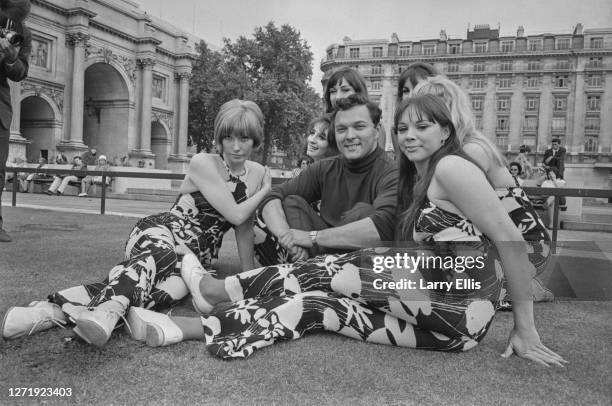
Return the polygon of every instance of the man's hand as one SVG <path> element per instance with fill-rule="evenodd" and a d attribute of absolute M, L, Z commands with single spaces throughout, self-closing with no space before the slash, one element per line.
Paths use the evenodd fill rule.
<path fill-rule="evenodd" d="M 281 236 L 279 240 L 280 244 L 285 248 L 290 250 L 296 246 L 304 248 L 311 248 L 313 245 L 309 235 L 309 232 L 301 230 L 294 229 L 290 229 Z"/>
<path fill-rule="evenodd" d="M 19 52 L 17 47 L 13 46 L 6 38 L 0 38 L 0 52 L 4 57 L 4 62 L 9 64 L 13 63 L 17 60 Z"/>

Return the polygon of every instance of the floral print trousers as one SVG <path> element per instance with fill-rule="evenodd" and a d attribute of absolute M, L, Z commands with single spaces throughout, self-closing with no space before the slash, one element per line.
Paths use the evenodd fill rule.
<path fill-rule="evenodd" d="M 475 272 L 458 273 L 453 270 L 431 269 L 415 269 L 413 273 L 400 269 L 388 269 L 374 273 L 373 258 L 377 256 L 393 256 L 406 253 L 419 254 L 417 249 L 378 248 L 362 250 L 346 254 L 321 256 L 291 264 L 263 267 L 225 278 L 225 286 L 232 302 L 217 305 L 211 314 L 201 317 L 208 351 L 214 355 L 224 358 L 246 358 L 256 350 L 271 345 L 277 341 L 298 339 L 308 333 L 320 331 L 330 331 L 367 342 L 415 348 L 449 351 L 465 351 L 474 347 L 485 335 L 493 318 L 501 290 L 503 275 L 498 257 L 490 251 L 485 253 L 486 268 Z M 382 282 L 413 280 L 417 284 L 432 282 L 455 281 L 459 278 L 477 280 L 481 289 L 422 289 L 406 290 L 381 288 Z M 484 252 L 486 243 L 474 241 L 470 248 Z"/>
<path fill-rule="evenodd" d="M 156 310 L 166 309 L 177 304 L 188 292 L 180 274 L 180 257 L 176 251 L 176 246 L 182 244 L 191 245 L 177 236 L 169 227 L 160 223 L 156 217 L 152 216 L 140 220 L 131 232 L 125 247 L 125 260 L 114 267 L 110 270 L 106 279 L 97 283 L 84 284 L 86 296 L 75 297 L 72 293 L 76 288 L 70 288 L 49 295 L 49 300 L 60 305 L 67 302 L 94 307 L 104 302 L 112 299 L 120 302 L 126 307 L 131 306 L 144 307 Z"/>

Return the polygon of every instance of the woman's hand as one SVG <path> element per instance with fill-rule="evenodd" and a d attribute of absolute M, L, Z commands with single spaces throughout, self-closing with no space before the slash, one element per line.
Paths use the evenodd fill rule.
<path fill-rule="evenodd" d="M 272 179 L 269 167 L 265 165 L 264 170 L 264 172 L 261 183 L 261 188 L 262 190 L 266 190 L 267 192 L 271 191 L 272 187 Z"/>
<path fill-rule="evenodd" d="M 564 363 L 569 363 L 553 351 L 549 349 L 541 343 L 540 338 L 536 330 L 526 331 L 518 331 L 516 327 L 511 331 L 506 350 L 501 357 L 508 358 L 515 352 L 519 357 L 531 360 L 545 366 L 556 365 L 562 367 Z"/>

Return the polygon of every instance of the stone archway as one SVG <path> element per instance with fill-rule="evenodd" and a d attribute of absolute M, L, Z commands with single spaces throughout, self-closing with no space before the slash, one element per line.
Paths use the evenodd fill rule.
<path fill-rule="evenodd" d="M 28 162 L 36 162 L 40 157 L 44 157 L 48 159 L 54 159 L 56 152 L 56 147 L 60 140 L 58 130 L 62 125 L 58 122 L 53 108 L 49 102 L 43 97 L 39 95 L 31 95 L 23 98 L 21 102 L 21 107 L 20 126 L 21 136 L 27 140 L 28 144 L 26 150 L 26 158 Z"/>
<path fill-rule="evenodd" d="M 155 157 L 155 169 L 167 169 L 168 162 L 168 158 L 171 152 L 170 150 L 172 145 L 171 138 L 168 130 L 162 121 L 153 121 L 151 124 L 151 149 Z"/>
<path fill-rule="evenodd" d="M 106 154 L 111 163 L 115 157 L 119 158 L 125 155 L 128 150 L 129 112 L 130 108 L 128 87 L 123 77 L 112 65 L 102 62 L 96 62 L 89 66 L 85 72 L 83 127 L 83 143 L 89 147 L 95 147 L 99 154 Z"/>

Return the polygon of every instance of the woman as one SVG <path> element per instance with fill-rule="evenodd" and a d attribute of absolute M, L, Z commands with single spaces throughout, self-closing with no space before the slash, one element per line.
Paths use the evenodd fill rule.
<path fill-rule="evenodd" d="M 434 94 L 442 99 L 450 110 L 453 123 L 455 127 L 463 149 L 483 170 L 518 229 L 522 231 L 524 239 L 529 242 L 531 249 L 529 257 L 536 270 L 534 277 L 542 273 L 546 267 L 550 256 L 550 238 L 545 227 L 524 191 L 519 187 L 505 165 L 505 158 L 491 141 L 476 129 L 469 99 L 467 95 L 457 84 L 442 76 L 434 76 L 420 82 L 413 90 L 414 95 Z M 553 294 L 536 278 L 532 284 L 536 301 L 548 301 L 553 299 Z M 503 307 L 508 307 L 507 302 Z"/>
<path fill-rule="evenodd" d="M 490 327 L 501 288 L 503 270 L 515 301 L 513 309 L 515 321 L 504 356 L 509 357 L 512 352 L 544 365 L 563 365 L 564 359 L 541 344 L 533 319 L 533 304 L 530 298 L 530 266 L 521 234 L 511 221 L 483 172 L 462 150 L 447 108 L 440 99 L 431 94 L 404 101 L 397 110 L 394 121 L 401 150 L 399 204 L 403 211 L 399 227 L 401 240 L 432 241 L 433 245 L 407 245 L 399 248 L 367 249 L 348 254 L 317 257 L 301 262 L 257 269 L 220 280 L 215 279 L 202 268 L 193 256 L 185 256 L 181 273 L 193 297 L 196 308 L 209 315 L 198 318 L 170 317 L 132 308 L 133 328 L 145 329 L 148 345 L 167 345 L 187 339 L 204 339 L 211 353 L 225 358 L 244 357 L 279 340 L 296 339 L 309 332 L 331 331 L 368 342 L 446 351 L 465 351 L 477 345 Z M 446 270 L 440 265 L 429 269 L 412 261 L 409 271 L 398 274 L 399 264 L 380 269 L 380 264 L 403 253 L 417 258 L 430 250 L 458 261 L 461 247 L 439 241 L 461 241 L 466 253 L 477 254 L 486 265 L 481 269 L 465 271 L 457 266 Z M 480 289 L 463 290 L 457 285 L 448 290 L 435 288 L 430 282 L 453 282 L 462 274 L 468 274 L 482 284 Z M 427 282 L 421 290 L 393 289 L 388 283 L 404 280 L 418 284 Z M 300 241 L 305 247 L 309 241 Z"/>
<path fill-rule="evenodd" d="M 418 83 L 428 78 L 439 74 L 437 70 L 432 65 L 422 62 L 417 62 L 409 65 L 401 74 L 398 81 L 398 83 L 396 102 L 398 106 L 401 102 L 401 101 L 410 96 L 410 92 L 416 87 Z"/>
<path fill-rule="evenodd" d="M 315 162 L 325 158 L 337 155 L 338 151 L 331 129 L 331 123 L 329 114 L 313 119 L 309 125 L 309 134 L 307 138 L 307 149 L 306 154 Z"/>
<path fill-rule="evenodd" d="M 125 250 L 125 260 L 110 270 L 107 279 L 100 283 L 74 287 L 51 294 L 48 301 L 32 303 L 30 307 L 12 307 L 5 315 L 1 329 L 3 338 L 16 338 L 52 327 L 56 324 L 67 324 L 69 318 L 75 322 L 75 333 L 96 346 L 103 346 L 108 340 L 118 320 L 132 305 L 160 309 L 174 305 L 188 293 L 177 268 L 180 254 L 190 251 L 196 254 L 199 260 L 208 267 L 217 256 L 223 234 L 231 228 L 235 228 L 239 256 L 243 270 L 254 268 L 252 218 L 254 210 L 271 188 L 271 180 L 267 169 L 248 159 L 253 149 L 259 146 L 263 138 L 263 116 L 258 106 L 250 101 L 232 100 L 222 106 L 215 120 L 214 129 L 216 144 L 221 147 L 220 155 L 198 154 L 192 158 L 187 174 L 180 188 L 180 194 L 170 211 L 140 219 L 130 234 Z"/>
<path fill-rule="evenodd" d="M 523 179 L 519 176 L 523 173 L 521 164 L 513 161 L 508 166 L 510 172 L 515 181 L 516 186 L 519 187 L 523 184 Z"/>
<path fill-rule="evenodd" d="M 336 99 L 345 98 L 352 94 L 358 93 L 368 97 L 367 86 L 363 77 L 357 70 L 348 67 L 344 67 L 337 70 L 332 74 L 327 82 L 324 94 L 324 98 L 326 105 L 326 113 L 332 113 L 336 107 Z"/>

